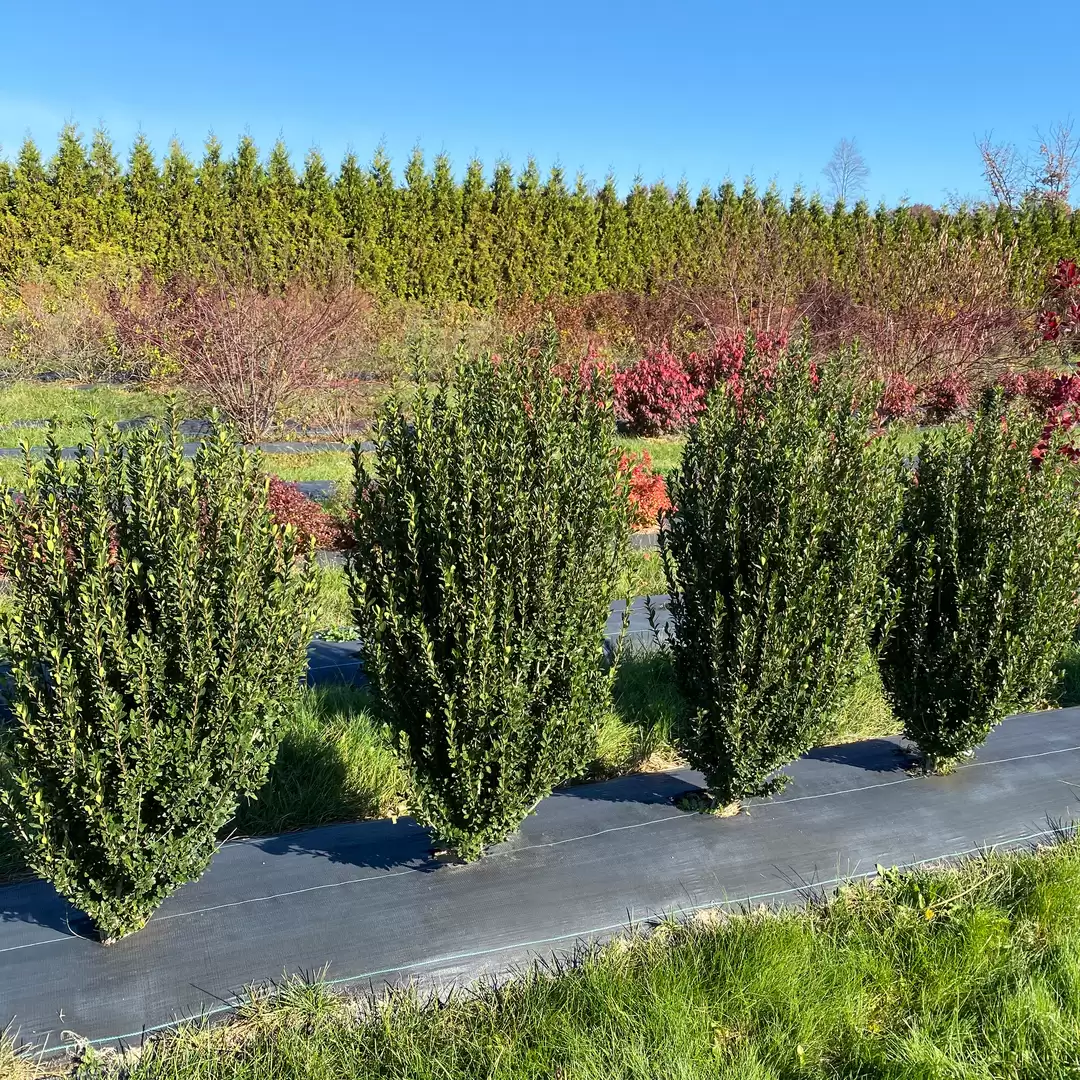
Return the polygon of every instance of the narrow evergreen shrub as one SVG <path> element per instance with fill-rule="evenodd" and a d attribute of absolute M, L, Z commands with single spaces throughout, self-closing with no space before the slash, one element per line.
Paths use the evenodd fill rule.
<path fill-rule="evenodd" d="M 26 862 L 91 918 L 105 941 L 139 930 L 168 893 L 203 872 L 240 797 L 258 791 L 276 754 L 278 720 L 299 688 L 310 630 L 308 609 L 316 584 L 313 559 L 299 560 L 295 533 L 272 524 L 257 461 L 224 429 L 204 443 L 193 463 L 184 462 L 182 441 L 174 425 L 123 434 L 97 427 L 75 461 L 64 461 L 54 441 L 44 461 L 26 460 L 21 501 L 6 496 L 0 508 L 0 528 L 14 600 L 2 617 L 14 695 L 9 768 L 0 771 L 0 818 L 24 850 Z"/>
<path fill-rule="evenodd" d="M 398 400 L 388 403 L 376 424 L 373 474 L 356 455 L 356 545 L 348 573 L 366 671 L 414 788 L 410 804 L 419 820 L 460 857 L 471 860 L 515 830 L 540 799 L 590 762 L 598 723 L 610 704 L 610 674 L 603 671 L 604 628 L 627 544 L 627 501 L 619 468 L 610 398 L 552 373 L 558 338 L 549 335 L 537 349 L 523 342 L 507 358 L 483 357 L 460 361 L 451 384 L 430 388 L 422 373 L 407 415 Z"/>
<path fill-rule="evenodd" d="M 770 774 L 812 746 L 859 668 L 870 632 L 889 607 L 882 574 L 895 543 L 895 525 L 900 510 L 899 459 L 886 440 L 869 440 L 872 412 L 856 410 L 850 358 L 838 355 L 817 369 L 805 339 L 763 363 L 749 342 L 739 388 L 722 384 L 691 431 L 680 467 L 669 478 L 670 497 L 677 510 L 667 518 L 659 536 L 669 588 L 674 667 L 689 707 L 682 742 L 689 761 L 704 772 L 710 791 L 720 807 L 771 788 Z"/>
<path fill-rule="evenodd" d="M 925 436 L 905 498 L 902 526 L 907 538 L 892 567 L 890 576 L 902 599 L 894 627 L 881 656 L 882 679 L 907 736 L 918 746 L 932 768 L 944 767 L 981 744 L 993 727 L 1010 712 L 1041 703 L 1054 680 L 1056 664 L 1077 625 L 1077 584 L 1080 579 L 1080 504 L 1076 467 L 1061 450 L 1069 436 L 1064 426 L 1044 432 L 1043 419 L 1019 402 L 1006 405 L 999 390 L 985 397 L 972 424 L 954 424 Z"/>

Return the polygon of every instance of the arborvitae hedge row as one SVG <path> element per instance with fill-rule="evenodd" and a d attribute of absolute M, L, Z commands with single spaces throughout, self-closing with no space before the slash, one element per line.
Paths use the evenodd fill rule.
<path fill-rule="evenodd" d="M 713 280 L 724 268 L 768 250 L 800 291 L 827 279 L 832 289 L 858 296 L 870 266 L 914 245 L 996 236 L 988 257 L 1008 260 L 1012 287 L 1024 302 L 1037 298 L 1050 264 L 1080 254 L 1080 215 L 1043 205 L 1015 214 L 983 208 L 949 214 L 923 209 L 828 206 L 797 191 L 786 204 L 772 187 L 762 195 L 749 180 L 740 192 L 730 182 L 698 194 L 638 180 L 623 197 L 610 176 L 598 190 L 554 167 L 544 176 L 532 159 L 516 176 L 504 161 L 488 172 L 474 159 L 459 181 L 444 154 L 429 165 L 416 150 L 399 183 L 381 149 L 365 167 L 350 153 L 333 176 L 319 152 L 309 152 L 299 176 L 280 142 L 264 157 L 246 136 L 230 158 L 212 136 L 196 163 L 174 142 L 161 163 L 144 138 L 136 140 L 124 168 L 103 132 L 86 142 L 70 125 L 63 130 L 50 161 L 28 140 L 14 162 L 0 162 L 0 276 L 13 280 L 78 255 L 103 249 L 164 274 L 224 269 L 268 284 L 298 278 L 320 283 L 349 266 L 359 284 L 380 294 L 425 301 L 464 301 L 481 306 L 519 297 L 582 296 L 598 290 L 647 290 L 669 277 L 688 283 Z"/>

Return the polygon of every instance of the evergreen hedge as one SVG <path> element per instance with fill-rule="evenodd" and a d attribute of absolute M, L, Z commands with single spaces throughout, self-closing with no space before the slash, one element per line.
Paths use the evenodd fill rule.
<path fill-rule="evenodd" d="M 601 290 L 641 292 L 674 277 L 685 285 L 717 279 L 730 288 L 729 271 L 741 266 L 746 287 L 774 287 L 781 306 L 828 281 L 830 297 L 860 295 L 896 276 L 893 317 L 902 319 L 918 282 L 909 265 L 936 265 L 941 248 L 993 240 L 976 255 L 1005 263 L 1019 304 L 1029 308 L 1042 294 L 1047 269 L 1060 259 L 1080 257 L 1080 215 L 1056 205 L 1029 204 L 1018 212 L 980 207 L 950 213 L 924 208 L 827 205 L 797 190 L 786 203 L 774 188 L 760 193 L 749 180 L 740 191 L 729 182 L 699 192 L 636 180 L 624 196 L 610 176 L 597 188 L 555 166 L 545 176 L 531 159 L 516 175 L 504 161 L 489 170 L 473 159 L 459 180 L 444 154 L 429 164 L 416 150 L 398 179 L 381 148 L 367 166 L 348 153 L 333 176 L 322 156 L 312 150 L 298 174 L 284 145 L 278 142 L 264 159 L 248 136 L 230 156 L 212 136 L 196 162 L 174 141 L 161 161 L 143 136 L 135 140 L 123 168 L 106 134 L 97 130 L 87 144 L 74 126 L 67 125 L 48 161 L 29 139 L 12 162 L 0 161 L 0 278 L 39 277 L 41 267 L 77 267 L 88 253 L 118 255 L 164 276 L 225 270 L 261 284 L 328 280 L 350 265 L 358 284 L 383 296 L 429 301 L 464 301 L 482 307 L 521 297 L 583 296 Z M 782 271 L 783 283 L 767 279 Z"/>
<path fill-rule="evenodd" d="M 1065 427 L 1045 424 L 1018 400 L 1007 407 L 1000 392 L 986 395 L 972 424 L 951 424 L 925 436 L 906 493 L 901 527 L 907 538 L 889 572 L 902 601 L 881 657 L 882 679 L 907 737 L 915 743 L 931 768 L 946 768 L 982 743 L 991 729 L 1009 713 L 1043 703 L 1054 681 L 1059 661 L 1077 626 L 1080 571 L 1080 496 L 1077 467 L 1070 458 Z"/>
<path fill-rule="evenodd" d="M 521 341 L 507 356 L 461 359 L 450 385 L 431 387 L 422 374 L 411 400 L 389 402 L 376 425 L 373 473 L 368 474 L 357 448 L 356 546 L 348 572 L 364 661 L 380 713 L 393 730 L 398 751 L 413 784 L 409 803 L 417 819 L 458 855 L 468 861 L 515 830 L 542 797 L 584 768 L 593 755 L 598 722 L 610 706 L 611 670 L 604 671 L 604 633 L 610 602 L 627 547 L 628 511 L 610 403 L 576 380 L 556 377 L 557 338 L 549 335 L 537 346 Z"/>
<path fill-rule="evenodd" d="M 689 436 L 681 464 L 668 479 L 674 510 L 660 531 L 661 551 L 670 590 L 671 644 L 676 674 L 689 708 L 680 739 L 690 763 L 703 771 L 718 808 L 773 789 L 773 772 L 813 746 L 859 666 L 872 630 L 889 612 L 884 570 L 896 544 L 896 524 L 900 510 L 899 457 L 886 440 L 870 440 L 871 415 L 856 405 L 851 358 L 838 354 L 819 367 L 811 360 L 809 342 L 803 339 L 767 365 L 760 362 L 748 341 L 745 375 L 715 390 Z"/>
<path fill-rule="evenodd" d="M 176 426 L 169 424 L 123 434 L 97 426 L 75 461 L 65 461 L 54 441 L 42 462 L 27 456 L 21 496 L 6 495 L 0 505 L 0 544 L 14 599 L 1 614 L 15 718 L 7 767 L 0 771 L 0 818 L 23 849 L 26 863 L 91 918 L 105 942 L 140 929 L 167 894 L 204 871 L 241 796 L 257 793 L 276 754 L 278 722 L 304 677 L 316 578 L 312 552 L 302 559 L 293 532 L 271 524 L 260 466 L 227 430 L 218 430 L 187 463 Z"/>

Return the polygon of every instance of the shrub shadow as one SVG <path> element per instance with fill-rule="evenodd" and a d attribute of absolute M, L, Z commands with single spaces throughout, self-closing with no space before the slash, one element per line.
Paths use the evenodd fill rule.
<path fill-rule="evenodd" d="M 894 739 L 884 738 L 873 738 L 856 742 L 815 748 L 803 755 L 803 759 L 844 765 L 878 773 L 903 772 L 911 768 L 916 760 L 907 748 Z"/>
<path fill-rule="evenodd" d="M 334 825 L 255 839 L 248 842 L 269 855 L 301 854 L 325 859 L 332 863 L 390 871 L 434 872 L 444 865 L 433 854 L 431 836 L 411 818 L 401 817 L 396 820 L 384 819 Z"/>
<path fill-rule="evenodd" d="M 636 773 L 611 780 L 584 783 L 557 789 L 552 797 L 566 797 L 596 801 L 641 803 L 647 805 L 671 804 L 674 799 L 691 791 L 704 790 L 704 778 L 692 769 Z"/>
<path fill-rule="evenodd" d="M 20 922 L 41 926 L 66 936 L 95 937 L 95 932 L 88 917 L 59 895 L 51 884 L 43 880 L 34 878 L 26 881 L 0 885 L 0 924 Z"/>

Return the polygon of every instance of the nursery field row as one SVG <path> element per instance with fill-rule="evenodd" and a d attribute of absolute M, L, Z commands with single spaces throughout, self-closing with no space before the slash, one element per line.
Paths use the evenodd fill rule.
<path fill-rule="evenodd" d="M 705 780 L 687 809 L 734 816 L 746 801 L 782 791 L 788 764 L 824 740 L 857 690 L 876 678 L 881 689 L 858 703 L 863 723 L 883 700 L 927 773 L 956 770 L 1007 715 L 1045 704 L 1075 637 L 1080 505 L 1070 418 L 1053 419 L 1004 385 L 982 396 L 966 421 L 916 432 L 917 450 L 862 402 L 857 349 L 821 358 L 806 335 L 792 342 L 745 340 L 692 422 L 668 481 L 625 454 L 611 406 L 590 374 L 561 370 L 558 335 L 551 328 L 498 357 L 461 355 L 449 382 L 423 379 L 382 407 L 371 432 L 375 449 L 333 515 L 281 480 L 264 483 L 262 463 L 230 423 L 208 432 L 191 459 L 175 425 L 95 429 L 87 452 L 68 464 L 57 448 L 1 506 L 0 534 L 10 595 L 2 610 L 13 719 L 4 736 L 12 768 L 0 771 L 0 815 L 27 862 L 88 916 L 105 942 L 137 932 L 168 895 L 207 867 L 220 835 L 270 781 L 316 631 L 358 640 L 373 711 L 401 772 L 400 790 L 413 816 L 453 856 L 469 863 L 506 840 L 553 788 L 594 772 L 619 670 L 609 661 L 609 611 L 618 593 L 669 592 L 663 648 L 680 704 L 669 743 Z M 659 523 L 660 554 L 627 551 L 627 535 L 643 505 Z M 350 550 L 347 579 L 315 560 L 310 539 Z M 619 768 L 636 767 L 645 755 L 629 750 Z"/>

